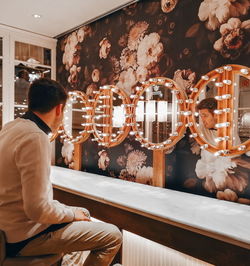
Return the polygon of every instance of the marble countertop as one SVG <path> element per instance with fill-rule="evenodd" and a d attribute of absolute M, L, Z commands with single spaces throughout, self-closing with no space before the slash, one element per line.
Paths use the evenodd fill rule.
<path fill-rule="evenodd" d="M 51 180 L 54 187 L 78 195 L 114 206 L 164 222 L 183 228 L 249 249 L 250 249 L 250 206 L 232 202 L 224 201 L 202 196 L 135 183 L 99 175 L 52 166 L 51 173 Z"/>

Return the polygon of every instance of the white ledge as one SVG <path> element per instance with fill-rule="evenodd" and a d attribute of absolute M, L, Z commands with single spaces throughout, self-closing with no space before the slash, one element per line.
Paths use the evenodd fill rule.
<path fill-rule="evenodd" d="M 160 221 L 211 237 L 239 246 L 250 249 L 250 207 L 242 204 L 226 201 L 211 198 L 182 192 L 145 185 L 99 175 L 52 166 L 51 179 L 54 187 L 70 193 L 101 202 L 135 213 Z"/>

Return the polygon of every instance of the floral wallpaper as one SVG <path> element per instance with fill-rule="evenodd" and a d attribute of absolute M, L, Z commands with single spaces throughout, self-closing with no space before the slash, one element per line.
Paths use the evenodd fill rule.
<path fill-rule="evenodd" d="M 106 84 L 114 84 L 125 90 L 128 95 L 134 92 L 137 85 L 151 77 L 162 76 L 175 80 L 181 88 L 189 94 L 192 86 L 205 74 L 209 71 L 225 64 L 236 64 L 250 66 L 249 56 L 250 52 L 250 19 L 249 12 L 250 4 L 249 0 L 167 0 L 146 0 L 138 2 L 99 20 L 61 37 L 58 41 L 57 54 L 57 79 L 69 90 L 80 90 L 86 93 L 90 98 L 94 96 L 93 91 Z M 190 133 L 187 129 L 186 134 L 166 156 L 166 187 L 173 189 L 244 203 L 250 204 L 250 157 L 245 155 L 232 159 L 212 162 L 207 172 L 200 174 L 197 166 L 201 160 L 200 149 L 197 143 L 188 137 Z M 82 171 L 86 171 L 146 184 L 152 184 L 152 152 L 140 146 L 133 136 L 129 136 L 124 142 L 114 148 L 106 149 L 91 141 L 91 136 L 82 146 L 83 153 L 82 164 Z M 57 164 L 66 167 L 71 167 L 73 147 L 63 145 L 57 139 Z"/>

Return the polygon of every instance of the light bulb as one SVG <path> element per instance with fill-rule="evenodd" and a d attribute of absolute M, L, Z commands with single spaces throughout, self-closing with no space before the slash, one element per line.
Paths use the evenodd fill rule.
<path fill-rule="evenodd" d="M 206 81 L 210 79 L 209 78 L 207 75 L 205 75 L 201 77 L 201 79 L 206 80 Z"/>

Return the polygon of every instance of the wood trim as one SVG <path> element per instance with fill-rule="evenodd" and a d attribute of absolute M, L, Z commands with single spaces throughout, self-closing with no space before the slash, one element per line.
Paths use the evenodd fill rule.
<path fill-rule="evenodd" d="M 74 170 L 81 170 L 82 162 L 82 144 L 80 143 L 76 143 L 78 144 L 74 144 L 74 160 L 73 158 L 74 164 Z"/>
<path fill-rule="evenodd" d="M 182 228 L 160 221 L 155 220 L 144 216 L 140 214 L 136 214 L 129 211 L 100 202 L 54 188 L 54 198 L 67 205 L 80 206 L 88 208 L 92 216 L 105 222 L 113 223 L 120 228 L 136 234 L 186 254 L 215 265 L 245 265 L 247 266 L 250 258 L 250 249 L 244 248 L 210 237 Z"/>
<path fill-rule="evenodd" d="M 154 150 L 153 153 L 153 186 L 164 187 L 165 187 L 165 151 L 163 150 Z"/>

